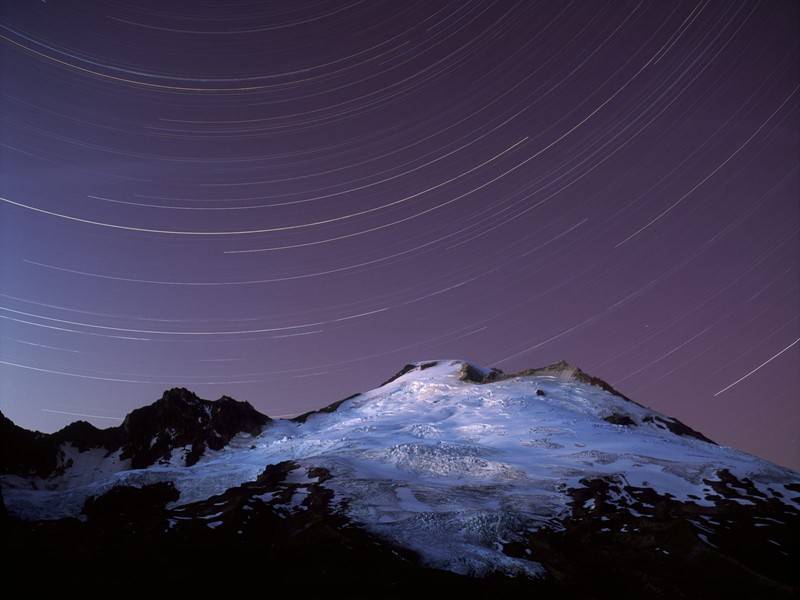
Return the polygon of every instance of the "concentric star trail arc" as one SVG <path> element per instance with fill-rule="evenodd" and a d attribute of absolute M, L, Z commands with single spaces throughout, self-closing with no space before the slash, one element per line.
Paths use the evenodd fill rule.
<path fill-rule="evenodd" d="M 569 1 L 297 2 L 164 5 L 99 0 L 90 3 L 10 2 L 0 17 L 0 412 L 26 428 L 53 432 L 78 416 L 101 426 L 179 385 L 211 398 L 226 393 L 272 415 L 296 415 L 379 384 L 407 362 L 450 357 L 511 371 L 567 360 L 645 405 L 676 417 L 718 441 L 798 469 L 800 322 L 800 92 L 799 3 L 726 0 L 663 3 L 638 0 Z"/>

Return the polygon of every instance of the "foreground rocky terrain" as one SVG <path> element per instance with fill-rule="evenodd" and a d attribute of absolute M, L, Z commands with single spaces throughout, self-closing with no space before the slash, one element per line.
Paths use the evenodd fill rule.
<path fill-rule="evenodd" d="M 516 597 L 525 594 L 564 598 L 792 598 L 800 591 L 795 565 L 800 553 L 800 474 L 736 450 L 719 446 L 681 422 L 637 404 L 599 380 L 563 362 L 510 375 L 456 361 L 411 363 L 379 388 L 289 420 L 270 420 L 247 404 L 224 397 L 211 403 L 183 389 L 172 389 L 154 404 L 132 412 L 119 427 L 101 430 L 81 421 L 51 435 L 26 431 L 0 416 L 0 471 L 4 504 L 0 509 L 5 584 L 50 585 L 85 590 L 87 583 L 133 587 L 173 586 L 183 590 L 246 590 L 256 584 L 306 597 L 402 597 L 423 591 L 457 597 Z M 30 573 L 45 570 L 47 580 L 35 581 Z"/>

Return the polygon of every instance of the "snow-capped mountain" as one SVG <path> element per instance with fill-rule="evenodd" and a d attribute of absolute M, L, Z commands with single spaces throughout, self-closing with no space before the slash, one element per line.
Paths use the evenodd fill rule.
<path fill-rule="evenodd" d="M 288 420 L 272 420 L 227 397 L 211 403 L 181 389 L 170 390 L 155 404 L 132 412 L 120 427 L 102 431 L 80 422 L 50 436 L 21 430 L 6 420 L 0 421 L 2 493 L 16 536 L 28 535 L 31 521 L 61 537 L 57 527 L 144 530 L 167 549 L 180 540 L 254 549 L 267 538 L 287 552 L 308 535 L 307 544 L 335 543 L 384 566 L 396 560 L 430 574 L 433 569 L 541 590 L 554 585 L 583 598 L 587 578 L 594 578 L 591 597 L 605 597 L 605 586 L 629 586 L 623 592 L 669 596 L 682 589 L 679 577 L 712 578 L 692 585 L 707 598 L 729 588 L 766 597 L 789 597 L 798 590 L 791 562 L 797 559 L 800 524 L 800 474 L 714 442 L 680 422 L 634 402 L 601 381 L 563 362 L 510 375 L 453 360 L 412 363 L 378 388 Z M 722 588 L 709 583 L 714 577 L 724 577 Z"/>

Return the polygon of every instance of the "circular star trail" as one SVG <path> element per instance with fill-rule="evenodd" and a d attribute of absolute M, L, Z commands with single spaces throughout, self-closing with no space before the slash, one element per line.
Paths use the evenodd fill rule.
<path fill-rule="evenodd" d="M 132 2 L 112 0 L 68 5 L 56 2 L 5 3 L 0 20 L 0 169 L 0 409 L 22 426 L 51 431 L 79 416 L 104 427 L 173 386 L 187 386 L 204 397 L 234 396 L 273 416 L 297 414 L 378 384 L 407 361 L 458 357 L 509 371 L 564 359 L 608 381 L 638 401 L 680 418 L 713 438 L 793 467 L 800 467 L 800 263 L 800 144 L 798 138 L 800 99 L 800 8 L 790 1 L 612 2 L 365 2 Z"/>

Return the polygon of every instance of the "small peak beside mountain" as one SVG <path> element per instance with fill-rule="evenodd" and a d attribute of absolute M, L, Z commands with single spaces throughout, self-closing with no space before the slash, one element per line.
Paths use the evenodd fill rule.
<path fill-rule="evenodd" d="M 142 468 L 160 462 L 173 460 L 173 451 L 179 450 L 183 452 L 186 467 L 195 464 L 207 449 L 219 450 L 226 446 L 235 435 L 242 433 L 257 435 L 271 419 L 255 410 L 249 403 L 237 401 L 225 395 L 217 401 L 204 400 L 186 388 L 172 388 L 164 393 L 161 399 L 150 405 L 135 410 L 127 415 L 122 425 L 126 435 L 122 458 L 130 458 L 133 468 Z"/>
<path fill-rule="evenodd" d="M 120 427 L 115 427 L 100 429 L 85 420 L 78 420 L 68 425 L 52 434 L 52 438 L 57 444 L 68 443 L 82 452 L 94 448 L 103 448 L 110 452 L 117 450 L 124 443 L 124 436 Z"/>
<path fill-rule="evenodd" d="M 30 431 L 18 426 L 0 411 L 0 475 L 9 474 L 28 476 L 46 476 L 52 473 L 57 467 L 57 445 L 52 439 L 50 435 L 35 431 Z"/>
<path fill-rule="evenodd" d="M 100 450 L 107 456 L 118 451 L 120 460 L 129 462 L 131 468 L 140 469 L 157 464 L 178 464 L 189 467 L 194 464 L 209 450 L 222 450 L 237 434 L 258 435 L 271 420 L 248 403 L 224 395 L 218 401 L 205 400 L 186 388 L 176 387 L 165 391 L 159 399 L 150 404 L 131 411 L 119 426 L 101 429 L 84 420 L 76 421 L 51 434 L 28 431 L 17 426 L 9 419 L 0 414 L 0 473 L 46 477 L 61 474 L 75 459 L 66 459 L 65 449 L 70 446 L 80 454 L 92 450 Z"/>

